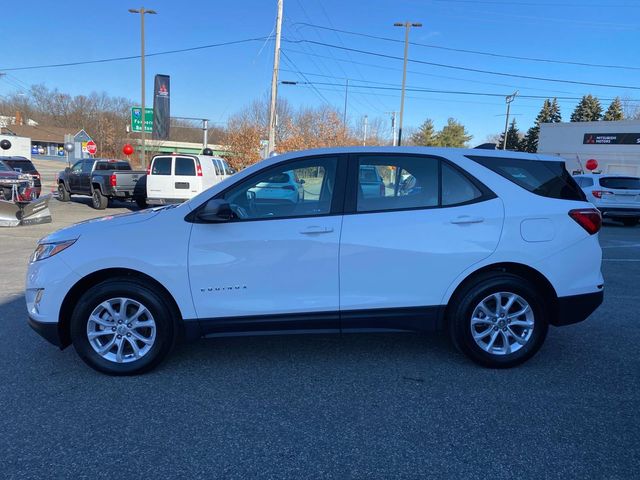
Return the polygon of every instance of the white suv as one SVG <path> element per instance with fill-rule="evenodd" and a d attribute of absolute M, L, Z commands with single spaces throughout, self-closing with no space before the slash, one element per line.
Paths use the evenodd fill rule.
<path fill-rule="evenodd" d="M 62 349 L 71 344 L 89 365 L 107 374 L 133 374 L 149 370 L 165 358 L 178 338 L 276 333 L 383 332 L 448 330 L 455 345 L 473 360 L 489 367 L 510 367 L 529 359 L 543 344 L 549 325 L 564 325 L 584 320 L 602 303 L 601 251 L 598 240 L 601 218 L 557 158 L 508 152 L 453 149 L 364 147 L 314 150 L 272 157 L 235 175 L 183 204 L 95 220 L 63 229 L 41 240 L 28 268 L 26 297 L 30 326 Z M 305 196 L 299 202 L 266 200 L 255 194 L 256 187 L 278 175 L 292 172 L 298 181 L 304 180 Z M 364 196 L 359 171 L 375 167 L 384 183 L 384 195 Z"/>
<path fill-rule="evenodd" d="M 594 204 L 605 218 L 621 221 L 626 226 L 636 226 L 640 218 L 640 178 L 622 175 L 600 174 L 584 174 L 573 177 L 585 193 L 587 200 Z"/>

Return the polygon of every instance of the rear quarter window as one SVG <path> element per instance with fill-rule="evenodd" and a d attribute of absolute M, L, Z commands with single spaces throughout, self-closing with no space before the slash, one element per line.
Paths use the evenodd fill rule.
<path fill-rule="evenodd" d="M 579 201 L 586 201 L 586 197 L 579 186 L 566 169 L 563 161 L 549 161 L 541 160 L 478 156 L 472 155 L 467 157 L 534 194 L 550 198 Z"/>
<path fill-rule="evenodd" d="M 615 189 L 634 190 L 636 189 L 640 190 L 640 178 L 636 177 L 604 177 L 599 180 L 600 185 L 605 188 Z"/>

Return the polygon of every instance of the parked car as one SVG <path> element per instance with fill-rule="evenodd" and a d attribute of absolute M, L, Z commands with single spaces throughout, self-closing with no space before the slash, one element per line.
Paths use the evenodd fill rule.
<path fill-rule="evenodd" d="M 297 179 L 294 172 L 290 171 L 280 173 L 259 183 L 254 187 L 247 191 L 255 194 L 255 201 L 264 203 L 275 202 L 284 202 L 297 203 L 304 200 L 304 190 L 303 186 L 305 179 Z"/>
<path fill-rule="evenodd" d="M 312 150 L 272 157 L 246 169 L 183 203 L 86 222 L 57 231 L 40 241 L 30 261 L 27 276 L 26 299 L 30 326 L 61 349 L 71 344 L 86 363 L 102 372 L 121 376 L 149 371 L 165 358 L 178 338 L 300 332 L 388 332 L 447 330 L 457 348 L 477 363 L 491 367 L 513 367 L 533 356 L 543 344 L 549 327 L 584 321 L 603 301 L 602 252 L 597 238 L 602 218 L 557 158 L 511 152 L 413 147 L 355 147 Z M 287 171 L 317 186 L 318 194 L 297 202 L 255 202 L 255 186 Z M 415 178 L 412 190 L 387 189 L 384 196 L 362 197 L 359 171 L 373 167 L 399 172 L 399 178 Z M 145 238 L 143 242 L 122 239 Z"/>
<path fill-rule="evenodd" d="M 157 155 L 152 158 L 147 174 L 147 203 L 155 205 L 181 203 L 195 196 L 203 191 L 227 178 L 235 172 L 223 158 L 204 155 L 191 155 L 174 154 L 170 155 Z"/>
<path fill-rule="evenodd" d="M 26 202 L 37 198 L 38 196 L 33 177 L 24 173 L 16 171 L 2 161 L 0 161 L 0 200 L 5 200 L 9 201 L 14 200 Z M 15 187 L 15 196 L 14 194 Z"/>
<path fill-rule="evenodd" d="M 76 162 L 71 168 L 67 168 L 58 174 L 58 197 L 60 201 L 66 202 L 70 200 L 71 195 L 87 195 L 92 197 L 92 204 L 95 209 L 101 210 L 107 208 L 109 199 L 134 200 L 140 208 L 146 208 L 146 171 L 133 171 L 128 161 L 123 160 L 103 159 L 84 159 Z"/>
<path fill-rule="evenodd" d="M 585 193 L 588 201 L 594 204 L 605 218 L 621 221 L 626 226 L 632 226 L 637 225 L 640 218 L 640 178 L 631 176 L 603 174 L 586 174 L 574 176 L 575 180 Z"/>
<path fill-rule="evenodd" d="M 385 197 L 385 187 L 384 182 L 376 166 L 362 165 L 359 169 L 359 186 L 361 194 L 364 198 L 377 197 Z"/>
<path fill-rule="evenodd" d="M 30 194 L 31 199 L 37 198 L 41 195 L 42 187 L 40 174 L 31 160 L 20 156 L 11 156 L 7 157 L 1 157 L 0 160 L 17 172 L 32 175 L 34 186 Z"/>

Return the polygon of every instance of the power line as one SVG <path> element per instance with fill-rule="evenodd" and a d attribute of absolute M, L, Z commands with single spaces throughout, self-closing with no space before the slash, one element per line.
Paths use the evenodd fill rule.
<path fill-rule="evenodd" d="M 407 91 L 427 93 L 480 96 L 494 97 L 498 97 L 502 98 L 508 95 L 501 93 L 479 92 L 456 90 L 447 90 L 431 89 L 416 87 L 406 87 Z M 350 84 L 350 88 L 358 88 L 376 90 L 382 90 L 401 91 L 400 87 L 394 86 L 359 85 L 355 84 Z M 334 86 L 334 87 L 341 86 L 340 84 L 325 82 L 307 82 L 311 85 Z M 549 96 L 529 95 L 520 95 L 519 93 L 518 97 L 534 99 L 549 99 Z M 559 100 L 567 100 L 580 101 L 582 97 L 555 96 Z M 601 98 L 602 101 L 613 101 L 615 98 Z M 628 101 L 640 101 L 640 100 L 631 99 Z"/>
<path fill-rule="evenodd" d="M 106 63 L 136 59 L 140 59 L 140 55 L 131 55 L 129 56 L 116 57 L 93 60 L 71 62 L 52 64 L 36 65 L 20 67 L 0 68 L 0 72 L 26 70 L 30 70 L 48 68 L 53 68 L 74 66 L 92 64 Z M 179 53 L 194 51 L 205 49 L 246 43 L 250 42 L 268 40 L 268 37 L 257 37 L 225 42 L 198 46 L 186 48 L 146 54 L 145 57 L 151 57 Z"/>
<path fill-rule="evenodd" d="M 595 86 L 613 88 L 640 90 L 640 87 L 613 84 L 609 84 L 550 78 L 492 71 L 439 63 L 412 59 L 408 59 L 409 62 L 451 69 L 508 77 L 550 82 L 591 86 Z M 283 41 L 290 43 L 308 43 L 325 46 L 325 47 L 337 49 L 359 53 L 367 55 L 396 60 L 404 60 L 401 57 L 375 52 L 341 46 L 309 40 L 290 40 L 284 39 Z"/>
<path fill-rule="evenodd" d="M 640 70 L 640 67 L 636 67 L 624 65 L 616 65 L 600 64 L 563 60 L 557 60 L 540 58 L 509 55 L 483 51 L 446 47 L 438 45 L 428 44 L 417 42 L 408 42 L 412 45 L 441 50 L 462 53 L 502 58 L 536 62 L 547 63 L 561 64 L 599 68 L 605 68 L 631 70 Z M 296 22 L 300 25 L 363 37 L 399 43 L 404 43 L 399 39 L 339 29 L 303 22 Z"/>
<path fill-rule="evenodd" d="M 484 4 L 486 5 L 509 6 L 523 6 L 548 7 L 561 7 L 584 8 L 594 7 L 611 8 L 638 8 L 640 5 L 618 4 L 585 4 L 581 2 L 577 4 L 573 3 L 554 3 L 526 2 L 512 2 L 510 1 L 506 2 L 487 0 L 434 0 L 435 2 L 444 3 Z"/>
<path fill-rule="evenodd" d="M 287 61 L 307 82 L 314 90 L 322 100 L 331 106 L 332 105 L 322 93 L 316 88 L 315 87 L 309 80 L 296 66 L 293 62 L 284 51 L 281 51 L 281 53 Z"/>

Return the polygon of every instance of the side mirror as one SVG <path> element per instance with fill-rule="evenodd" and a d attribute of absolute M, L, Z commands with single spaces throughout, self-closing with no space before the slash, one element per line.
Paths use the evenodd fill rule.
<path fill-rule="evenodd" d="M 198 212 L 196 218 L 203 223 L 218 223 L 230 221 L 234 216 L 229 204 L 225 199 L 212 199 L 206 203 L 202 209 Z"/>

